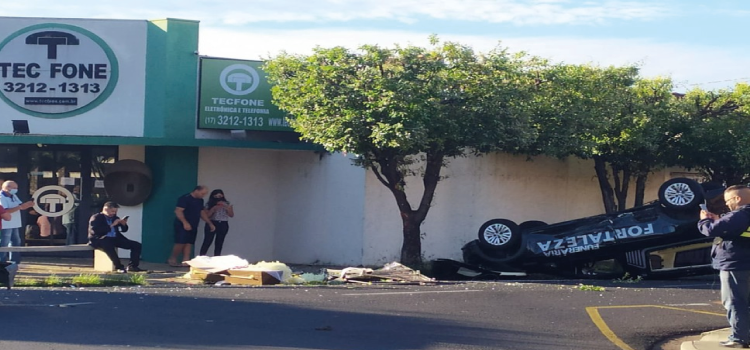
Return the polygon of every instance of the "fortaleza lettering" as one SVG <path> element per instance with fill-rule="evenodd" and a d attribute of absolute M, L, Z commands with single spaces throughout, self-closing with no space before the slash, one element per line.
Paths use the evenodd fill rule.
<path fill-rule="evenodd" d="M 633 226 L 622 228 L 617 228 L 612 231 L 603 231 L 595 233 L 581 235 L 546 241 L 536 243 L 537 245 L 546 256 L 558 256 L 598 249 L 601 243 L 610 242 L 620 239 L 654 234 L 653 224 L 648 224 L 644 226 Z"/>
<path fill-rule="evenodd" d="M 108 64 L 96 63 L 80 63 L 76 64 L 70 63 L 52 63 L 44 69 L 37 63 L 18 63 L 0 62 L 0 77 L 5 78 L 38 78 L 43 75 L 53 78 L 58 78 L 62 77 L 70 79 L 76 78 L 81 79 L 108 79 Z"/>

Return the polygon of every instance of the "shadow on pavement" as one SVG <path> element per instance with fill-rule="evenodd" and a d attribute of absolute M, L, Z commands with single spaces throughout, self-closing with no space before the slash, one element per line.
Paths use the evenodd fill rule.
<path fill-rule="evenodd" d="M 338 300 L 330 300 L 330 308 L 312 307 L 284 304 L 272 301 L 264 302 L 224 299 L 206 289 L 206 296 L 197 297 L 194 291 L 185 296 L 159 295 L 151 291 L 145 293 L 67 290 L 15 290 L 0 292 L 0 309 L 5 320 L 14 320 L 0 328 L 0 348 L 7 348 L 1 344 L 7 341 L 22 342 L 22 348 L 33 348 L 35 343 L 73 344 L 85 346 L 116 346 L 205 349 L 231 347 L 258 349 L 269 348 L 365 350 L 429 349 L 442 344 L 447 349 L 465 348 L 449 344 L 456 344 L 515 349 L 541 348 L 555 343 L 556 337 L 499 329 L 483 328 L 479 322 L 473 327 L 429 317 L 429 310 L 419 314 L 380 314 L 357 310 L 357 303 L 338 304 Z M 94 303 L 60 307 L 60 303 Z M 252 293 L 252 290 L 236 289 L 236 293 Z M 235 292 L 222 292 L 224 297 Z"/>

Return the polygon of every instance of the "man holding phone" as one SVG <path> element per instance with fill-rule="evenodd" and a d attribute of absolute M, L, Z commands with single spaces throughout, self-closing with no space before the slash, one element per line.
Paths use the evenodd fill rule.
<path fill-rule="evenodd" d="M 122 273 L 133 272 L 140 272 L 145 270 L 139 268 L 140 257 L 142 248 L 141 243 L 127 239 L 122 233 L 128 231 L 127 216 L 120 218 L 116 215 L 120 206 L 116 202 L 109 201 L 104 204 L 102 212 L 93 215 L 89 221 L 89 245 L 106 253 L 115 266 L 117 271 Z M 130 261 L 126 270 L 121 261 L 117 253 L 117 248 L 130 250 Z"/>
<path fill-rule="evenodd" d="M 725 205 L 732 211 L 722 216 L 709 212 L 706 207 L 702 206 L 698 228 L 702 234 L 711 237 L 715 237 L 712 255 L 714 268 L 720 271 L 721 295 L 722 304 L 727 311 L 727 316 L 732 332 L 726 341 L 720 342 L 721 346 L 731 348 L 746 348 L 750 347 L 750 239 L 750 188 L 740 185 L 728 187 L 724 192 Z"/>

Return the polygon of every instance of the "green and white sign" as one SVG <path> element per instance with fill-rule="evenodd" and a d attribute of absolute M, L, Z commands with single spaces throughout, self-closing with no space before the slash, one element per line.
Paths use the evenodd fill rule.
<path fill-rule="evenodd" d="M 82 114 L 96 107 L 108 98 L 116 86 L 118 79 L 118 62 L 112 50 L 100 37 L 89 31 L 73 25 L 53 23 L 44 23 L 26 27 L 13 33 L 0 42 L 0 97 L 9 105 L 18 111 L 32 116 L 48 118 L 63 118 Z"/>
<path fill-rule="evenodd" d="M 291 131 L 284 113 L 271 103 L 271 87 L 266 78 L 265 74 L 261 69 L 263 62 L 255 61 L 203 58 L 201 61 L 200 90 L 198 116 L 198 128 L 208 129 L 254 130 L 275 131 Z"/>

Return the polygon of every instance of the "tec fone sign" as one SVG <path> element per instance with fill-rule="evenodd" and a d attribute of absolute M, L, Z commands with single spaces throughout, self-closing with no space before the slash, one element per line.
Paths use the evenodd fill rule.
<path fill-rule="evenodd" d="M 118 79 L 118 62 L 112 50 L 103 40 L 93 33 L 82 28 L 70 25 L 49 23 L 30 26 L 15 32 L 0 42 L 0 97 L 13 108 L 28 115 L 47 118 L 65 118 L 87 112 L 102 103 L 113 91 Z"/>

